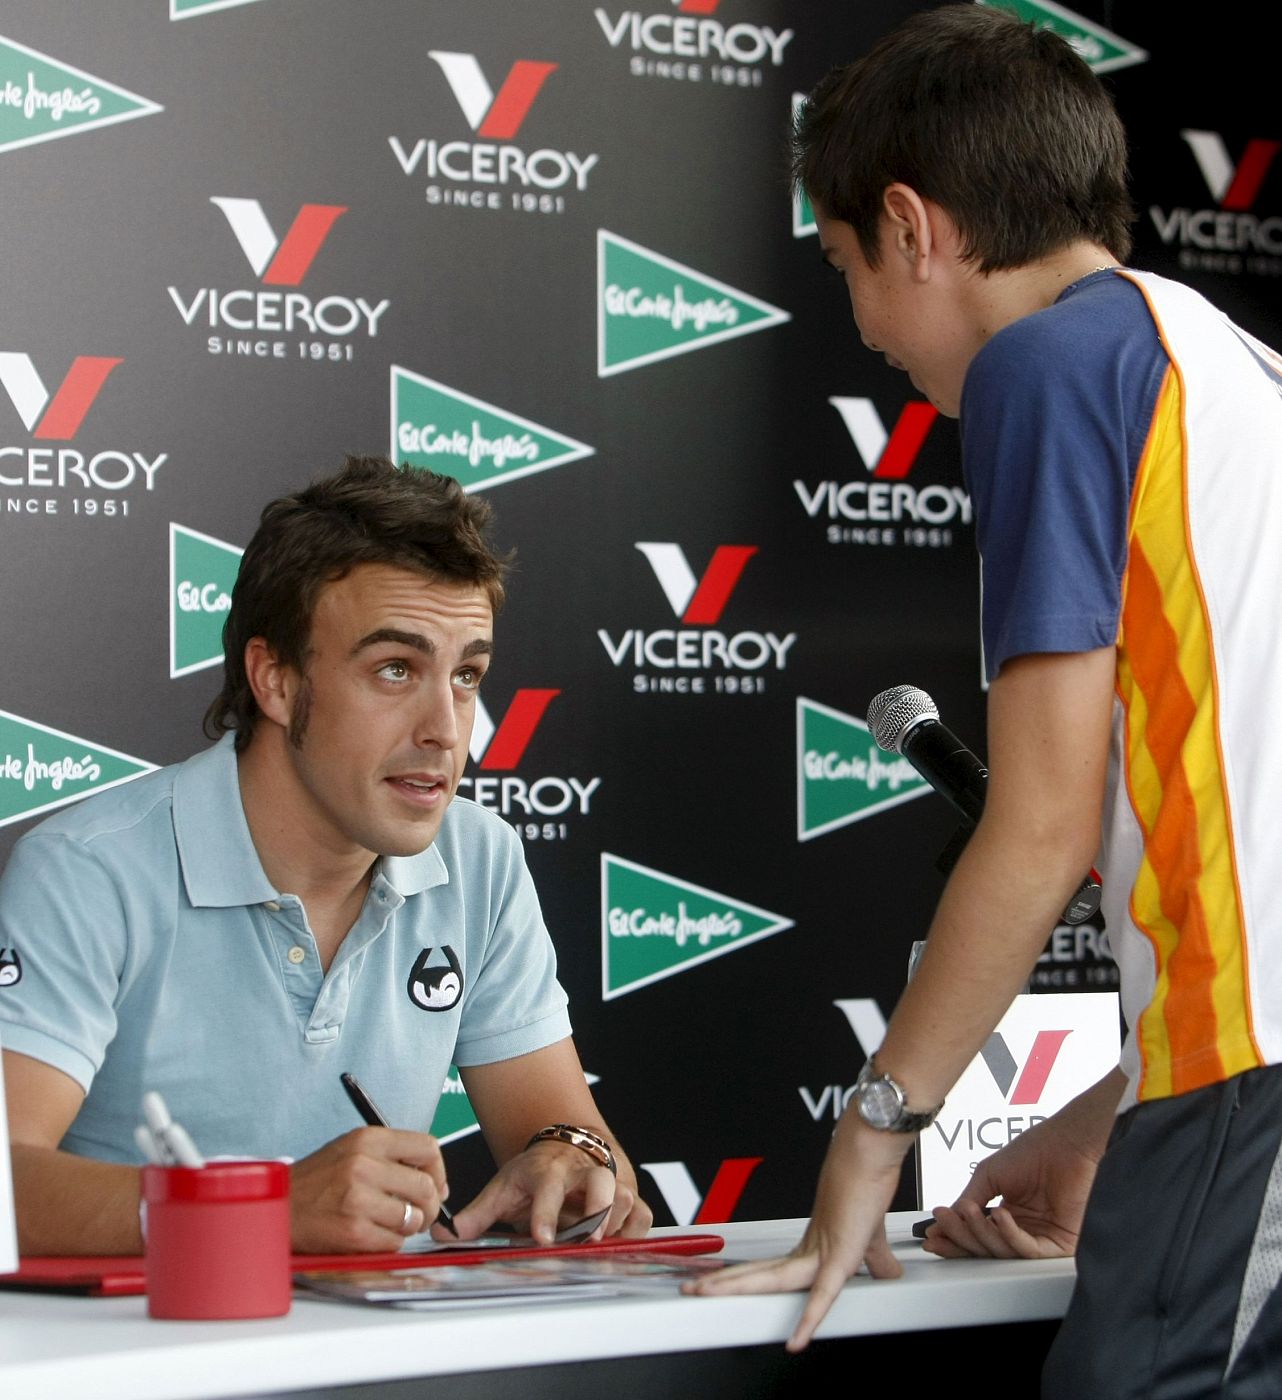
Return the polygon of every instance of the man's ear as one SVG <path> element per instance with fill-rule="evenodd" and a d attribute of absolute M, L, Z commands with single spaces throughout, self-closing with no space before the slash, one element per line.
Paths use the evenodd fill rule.
<path fill-rule="evenodd" d="M 262 637 L 253 637 L 245 646 L 244 663 L 246 677 L 261 714 L 285 728 L 289 727 L 299 680 L 298 674 L 293 668 L 280 661 L 270 644 Z"/>
<path fill-rule="evenodd" d="M 888 185 L 883 194 L 883 212 L 888 224 L 893 254 L 906 260 L 910 266 L 914 280 L 925 280 L 929 276 L 931 256 L 935 249 L 934 231 L 926 202 L 909 186 L 899 182 Z"/>

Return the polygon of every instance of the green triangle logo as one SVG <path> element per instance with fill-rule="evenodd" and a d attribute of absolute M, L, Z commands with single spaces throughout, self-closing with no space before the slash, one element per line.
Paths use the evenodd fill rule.
<path fill-rule="evenodd" d="M 1039 28 L 1049 28 L 1066 40 L 1095 73 L 1101 73 L 1145 62 L 1149 56 L 1147 52 L 1083 16 L 1050 0 L 979 0 L 1015 14 L 1022 20 Z"/>
<path fill-rule="evenodd" d="M 159 105 L 119 87 L 6 38 L 0 37 L 0 152 L 163 111 Z"/>
<path fill-rule="evenodd" d="M 394 460 L 455 477 L 471 492 L 560 466 L 594 454 L 593 448 L 395 364 L 391 368 L 391 454 Z"/>
<path fill-rule="evenodd" d="M 170 0 L 170 20 L 179 20 L 206 13 L 256 2 L 253 0 Z"/>
<path fill-rule="evenodd" d="M 932 789 L 904 757 L 888 754 L 877 745 L 865 721 L 802 697 L 797 698 L 797 840 L 805 841 L 860 820 L 922 795 Z"/>
<path fill-rule="evenodd" d="M 429 1131 L 442 1145 L 479 1131 L 479 1124 L 456 1067 L 450 1066 Z M 588 1084 L 599 1083 L 599 1076 L 585 1073 L 585 1079 Z"/>
<path fill-rule="evenodd" d="M 611 999 L 739 949 L 794 925 L 792 920 L 605 852 L 601 854 L 603 1000 Z"/>
<path fill-rule="evenodd" d="M 175 678 L 222 663 L 223 656 L 222 635 L 243 550 L 189 528 L 170 523 L 170 678 Z"/>
<path fill-rule="evenodd" d="M 456 1068 L 451 1066 L 447 1075 L 429 1131 L 442 1145 L 478 1131 L 479 1124 Z"/>
<path fill-rule="evenodd" d="M 111 788 L 154 769 L 156 765 L 104 747 L 89 744 L 83 739 L 0 710 L 0 827 L 70 804 L 93 792 Z"/>
<path fill-rule="evenodd" d="M 598 230 L 598 376 L 605 377 L 790 321 L 787 312 L 659 254 L 603 230 Z"/>

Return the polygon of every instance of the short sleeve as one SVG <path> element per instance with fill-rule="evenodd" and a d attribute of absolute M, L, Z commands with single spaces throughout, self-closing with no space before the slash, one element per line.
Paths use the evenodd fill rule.
<path fill-rule="evenodd" d="M 566 996 L 557 979 L 555 950 L 543 920 L 537 894 L 517 836 L 504 825 L 497 825 L 497 838 L 492 860 L 492 920 L 481 969 L 473 982 L 460 1025 L 454 1059 L 462 1067 L 496 1062 L 541 1049 L 571 1035 Z"/>
<path fill-rule="evenodd" d="M 0 978 L 0 1039 L 6 1049 L 22 1053 L 65 1072 L 87 1091 L 117 1030 L 116 1003 L 127 952 L 124 909 L 113 879 L 79 840 L 37 830 L 16 843 L 0 882 L 0 958 L 11 970 Z"/>
<path fill-rule="evenodd" d="M 964 385 L 961 415 L 964 472 L 973 503 L 982 572 L 982 611 L 985 664 L 991 678 L 1010 657 L 1037 652 L 1081 652 L 1115 644 L 1119 624 L 1131 492 L 1167 360 L 1140 294 L 1130 283 L 1114 278 L 1115 288 L 1086 289 L 1066 302 L 1013 324 L 990 341 L 973 361 Z"/>

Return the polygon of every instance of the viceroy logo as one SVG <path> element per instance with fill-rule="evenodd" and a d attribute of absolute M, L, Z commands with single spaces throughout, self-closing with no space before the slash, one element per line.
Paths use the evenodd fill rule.
<path fill-rule="evenodd" d="M 939 414 L 925 401 L 909 401 L 901 410 L 892 430 L 888 431 L 874 403 L 866 397 L 833 396 L 827 401 L 837 411 L 867 474 L 866 479 L 809 481 L 794 478 L 793 487 L 807 515 L 813 520 L 828 519 L 825 536 L 831 544 L 868 544 L 881 546 L 944 547 L 954 543 L 954 526 L 972 523 L 970 496 L 961 488 L 936 484 L 919 487 L 907 482 Z"/>
<path fill-rule="evenodd" d="M 1038 1031 L 1022 1066 L 1016 1061 L 1004 1036 L 996 1030 L 981 1049 L 981 1058 L 1003 1096 L 1011 1105 L 1031 1105 L 1040 1102 L 1048 1080 L 1065 1041 L 1072 1033 L 1071 1029 Z"/>
<path fill-rule="evenodd" d="M 1162 243 L 1179 250 L 1180 267 L 1206 271 L 1275 275 L 1282 270 L 1282 215 L 1256 213 L 1256 206 L 1282 146 L 1282 141 L 1257 137 L 1247 139 L 1235 164 L 1222 132 L 1187 128 L 1179 132 L 1217 208 L 1178 206 L 1165 210 L 1157 205 L 1150 206 L 1149 216 Z"/>
<path fill-rule="evenodd" d="M 146 492 L 154 490 L 156 474 L 169 458 L 167 452 L 155 455 L 112 448 L 85 451 L 68 446 L 37 446 L 44 443 L 66 444 L 77 438 L 87 417 L 112 373 L 124 362 L 120 357 L 77 355 L 56 388 L 51 392 L 29 354 L 8 350 L 0 353 L 0 384 L 28 436 L 26 441 L 0 446 L 0 487 L 34 494 L 5 494 L 2 507 L 4 514 L 58 515 L 62 499 L 55 492 L 67 492 L 72 515 L 114 517 L 128 515 L 129 499 L 122 494 L 141 481 Z M 101 500 L 95 492 L 112 493 Z"/>
<path fill-rule="evenodd" d="M 512 143 L 524 127 L 532 108 L 560 64 L 547 60 L 516 59 L 495 92 L 476 54 L 436 49 L 427 52 L 440 71 L 468 126 L 481 140 L 474 142 L 428 135 L 408 142 L 395 135 L 387 139 L 398 164 L 407 177 L 422 173 L 429 181 L 424 196 L 428 205 L 529 213 L 564 213 L 567 190 L 583 193 L 600 156 L 547 146 L 528 151 Z"/>
<path fill-rule="evenodd" d="M 459 791 L 479 805 L 512 821 L 517 832 L 527 840 L 557 840 L 569 837 L 568 818 L 589 816 L 591 800 L 601 786 L 601 777 L 584 778 L 543 774 L 535 777 L 515 773 L 553 701 L 562 693 L 560 689 L 519 689 L 497 723 L 478 694 L 469 752 L 478 772 L 460 779 Z"/>
<path fill-rule="evenodd" d="M 476 57 L 471 54 L 430 50 L 429 55 L 439 66 L 472 129 L 482 138 L 506 141 L 516 136 L 545 81 L 559 67 L 556 63 L 519 60 L 513 65 L 497 94 L 492 91 Z"/>
<path fill-rule="evenodd" d="M 283 235 L 277 234 L 260 200 L 240 197 L 211 196 L 210 201 L 221 213 L 259 285 L 255 288 L 206 286 L 185 292 L 172 285 L 167 290 L 185 325 L 220 332 L 206 337 L 206 350 L 212 355 L 350 363 L 354 358 L 353 339 L 375 338 L 390 301 L 331 293 L 318 297 L 296 290 L 309 275 L 338 221 L 350 206 L 306 203 L 297 210 Z"/>
<path fill-rule="evenodd" d="M 283 238 L 276 237 L 259 201 L 239 198 L 211 197 L 211 202 L 221 209 L 254 273 L 267 285 L 299 286 L 337 219 L 348 211 L 347 206 L 303 204 Z"/>
<path fill-rule="evenodd" d="M 743 87 L 763 87 L 763 71 L 781 66 L 795 31 L 715 18 L 723 0 L 672 0 L 672 12 L 647 13 L 631 9 L 613 13 L 600 6 L 594 10 L 595 18 L 611 50 L 630 49 L 629 71 L 632 76 Z"/>
<path fill-rule="evenodd" d="M 847 997 L 832 1003 L 848 1022 L 865 1060 L 875 1054 L 886 1033 L 886 1017 L 872 997 Z M 813 1123 L 829 1118 L 835 1123 L 845 1111 L 855 1091 L 854 1084 L 827 1084 L 812 1093 L 803 1083 L 796 1087 Z"/>
<path fill-rule="evenodd" d="M 681 1161 L 642 1163 L 640 1168 L 650 1174 L 676 1226 L 702 1226 L 730 1222 L 754 1172 L 765 1158 L 759 1156 L 723 1159 L 706 1193 L 701 1194 L 686 1164 Z"/>
<path fill-rule="evenodd" d="M 701 577 L 696 577 L 681 545 L 670 542 L 638 542 L 635 547 L 647 560 L 671 611 L 683 626 L 652 631 L 636 627 L 625 629 L 617 639 L 604 627 L 597 634 L 614 668 L 634 667 L 633 693 L 705 693 L 744 694 L 764 692 L 766 672 L 786 670 L 788 654 L 798 638 L 795 632 L 780 635 L 772 631 L 743 631 L 730 633 L 717 627 L 750 561 L 759 551 L 758 545 L 717 545 Z"/>

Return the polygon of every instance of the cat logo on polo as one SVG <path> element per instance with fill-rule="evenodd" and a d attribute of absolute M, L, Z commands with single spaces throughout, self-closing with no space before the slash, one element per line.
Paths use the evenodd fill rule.
<path fill-rule="evenodd" d="M 16 947 L 8 948 L 0 947 L 0 990 L 15 985 L 22 979 L 22 965 L 20 955 Z"/>
<path fill-rule="evenodd" d="M 606 377 L 786 323 L 791 314 L 674 260 L 603 229 L 598 231 L 598 377 Z"/>
<path fill-rule="evenodd" d="M 889 809 L 932 790 L 905 758 L 883 752 L 874 740 L 864 720 L 799 696 L 796 705 L 797 763 L 797 840 L 806 841 Z"/>
<path fill-rule="evenodd" d="M 602 998 L 607 1001 L 718 958 L 794 926 L 792 920 L 609 853 L 601 853 L 602 930 Z"/>
<path fill-rule="evenodd" d="M 0 152 L 80 133 L 96 128 L 160 112 L 164 108 L 151 101 L 12 40 L 0 36 Z"/>
<path fill-rule="evenodd" d="M 446 962 L 445 966 L 430 964 L 436 949 L 427 947 L 420 951 L 407 978 L 407 989 L 410 1000 L 418 1008 L 426 1011 L 437 1012 L 450 1010 L 460 1001 L 464 986 L 462 969 L 452 948 L 448 945 L 441 945 L 439 952 Z"/>
<path fill-rule="evenodd" d="M 1145 62 L 1149 56 L 1145 51 L 1091 20 L 1051 0 L 977 0 L 1015 14 L 1027 24 L 1039 29 L 1049 29 L 1065 39 L 1096 74 L 1108 72 Z"/>
<path fill-rule="evenodd" d="M 477 491 L 562 466 L 594 454 L 595 449 L 527 419 L 400 366 L 391 365 L 391 455 L 393 460 L 457 478 L 467 491 Z"/>

